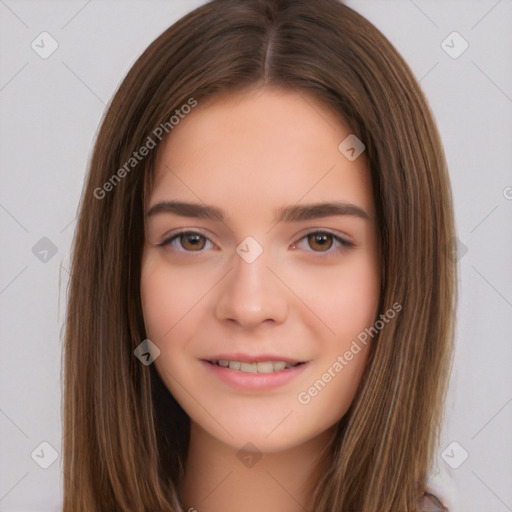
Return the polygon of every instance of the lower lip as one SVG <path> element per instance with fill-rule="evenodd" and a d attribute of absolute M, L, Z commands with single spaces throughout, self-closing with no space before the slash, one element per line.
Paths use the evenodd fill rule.
<path fill-rule="evenodd" d="M 303 372 L 309 364 L 309 361 L 297 366 L 284 370 L 276 371 L 269 373 L 249 373 L 231 369 L 224 367 L 202 360 L 201 363 L 218 378 L 228 385 L 237 389 L 250 390 L 269 390 L 287 384 Z"/>

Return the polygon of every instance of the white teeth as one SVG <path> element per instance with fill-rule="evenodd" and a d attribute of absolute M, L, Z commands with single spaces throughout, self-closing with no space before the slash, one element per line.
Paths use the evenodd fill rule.
<path fill-rule="evenodd" d="M 237 361 L 219 360 L 217 361 L 212 361 L 212 363 L 217 364 L 222 367 L 229 368 L 233 370 L 238 370 L 247 373 L 271 373 L 275 371 L 281 371 L 297 365 L 299 363 L 292 364 L 282 361 L 266 361 L 249 363 Z"/>
<path fill-rule="evenodd" d="M 269 362 L 258 362 L 257 365 L 257 369 L 258 373 L 270 373 L 274 371 L 274 366 L 272 362 L 268 361 Z"/>
<path fill-rule="evenodd" d="M 257 363 L 249 363 L 243 362 L 242 364 L 241 362 L 240 370 L 243 372 L 253 373 L 257 373 L 258 371 L 258 367 Z"/>

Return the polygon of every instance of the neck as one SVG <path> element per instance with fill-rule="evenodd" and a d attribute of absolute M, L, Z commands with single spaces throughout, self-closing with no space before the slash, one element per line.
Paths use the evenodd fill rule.
<path fill-rule="evenodd" d="M 331 439 L 334 427 L 301 445 L 277 453 L 242 452 L 225 444 L 211 436 L 195 423 L 191 422 L 190 440 L 185 475 L 180 486 L 181 501 L 186 511 L 209 512 L 237 512 L 241 510 L 245 512 L 303 512 L 312 510 L 312 493 L 326 465 L 323 455 Z"/>

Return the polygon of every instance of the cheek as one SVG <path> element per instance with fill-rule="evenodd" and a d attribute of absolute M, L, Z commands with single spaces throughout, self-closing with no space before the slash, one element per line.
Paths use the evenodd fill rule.
<path fill-rule="evenodd" d="M 316 418 L 323 417 L 325 424 L 333 424 L 345 414 L 353 400 L 366 365 L 371 344 L 371 338 L 366 337 L 367 344 L 357 339 L 366 329 L 374 324 L 378 311 L 379 287 L 379 275 L 374 259 L 369 256 L 353 260 L 351 265 L 341 269 L 336 280 L 325 280 L 325 293 L 318 297 L 318 309 L 321 313 L 326 324 L 335 332 L 335 336 L 323 336 L 324 342 L 320 368 L 310 396 L 311 403 L 306 407 Z"/>
<path fill-rule="evenodd" d="M 176 300 L 170 290 L 175 289 L 178 283 L 175 282 L 175 278 L 171 279 L 157 266 L 143 266 L 141 278 L 141 299 L 144 321 L 147 335 L 152 341 L 161 340 L 167 331 L 171 328 L 175 320 L 173 317 L 176 311 L 175 304 Z"/>
<path fill-rule="evenodd" d="M 293 283 L 291 287 L 297 295 L 314 315 L 308 314 L 303 314 L 303 320 L 308 318 L 323 330 L 320 339 L 338 340 L 337 347 L 346 341 L 350 344 L 351 339 L 374 322 L 377 313 L 379 294 L 379 278 L 376 266 L 371 258 L 361 255 L 336 268 L 332 267 L 319 268 L 314 271 L 304 272 L 295 271 L 288 282 Z M 321 333 L 315 328 L 317 336 Z"/>
<path fill-rule="evenodd" d="M 373 323 L 377 314 L 379 294 L 379 285 L 378 276 L 374 268 L 363 261 L 362 264 L 356 266 L 342 277 L 338 286 L 331 286 L 331 292 L 333 299 L 328 310 L 332 320 L 336 325 L 336 331 L 341 331 L 351 336 L 355 336 L 361 331 Z"/>
<path fill-rule="evenodd" d="M 197 297 L 191 282 L 181 272 L 169 271 L 169 267 L 155 255 L 151 255 L 143 259 L 141 274 L 141 300 L 146 336 L 160 349 L 160 354 L 154 363 L 159 374 L 169 390 L 175 397 L 179 395 L 179 389 L 175 388 L 176 379 L 180 382 L 184 381 L 184 377 L 179 373 L 183 366 L 182 358 L 185 346 L 190 336 L 189 320 L 193 322 L 193 304 L 197 303 Z M 189 282 L 187 287 L 185 281 Z"/>
<path fill-rule="evenodd" d="M 156 342 L 164 342 L 169 337 L 171 332 L 192 309 L 204 292 L 201 288 L 201 282 L 196 282 L 185 272 L 170 269 L 168 264 L 156 255 L 150 255 L 143 258 L 141 273 L 141 300 L 146 333 L 149 338 L 154 338 Z"/>

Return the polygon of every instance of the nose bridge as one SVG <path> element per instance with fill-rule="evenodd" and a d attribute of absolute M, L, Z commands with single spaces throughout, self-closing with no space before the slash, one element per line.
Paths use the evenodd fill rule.
<path fill-rule="evenodd" d="M 219 320 L 231 319 L 246 327 L 254 327 L 260 323 L 270 320 L 280 323 L 284 321 L 288 313 L 289 303 L 286 291 L 279 283 L 274 274 L 267 268 L 272 265 L 269 258 L 270 252 L 265 250 L 261 247 L 258 251 L 252 240 L 246 240 L 237 247 L 236 252 L 233 256 L 233 269 L 227 276 L 216 307 L 216 314 Z"/>

